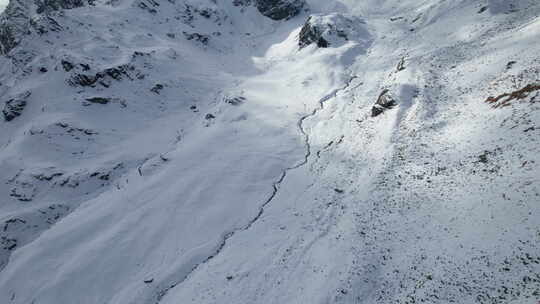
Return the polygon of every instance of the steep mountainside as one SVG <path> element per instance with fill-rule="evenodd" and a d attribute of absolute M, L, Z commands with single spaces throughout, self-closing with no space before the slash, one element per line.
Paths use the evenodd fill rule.
<path fill-rule="evenodd" d="M 12 0 L 0 17 L 0 272 L 0 303 L 34 304 L 275 303 L 537 303 L 540 299 L 540 5 L 537 0 L 381 0 Z"/>

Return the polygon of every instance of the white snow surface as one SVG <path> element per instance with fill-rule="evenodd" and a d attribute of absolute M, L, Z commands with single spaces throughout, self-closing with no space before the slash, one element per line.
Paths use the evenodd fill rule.
<path fill-rule="evenodd" d="M 93 5 L 50 13 L 61 29 L 24 36 L 18 46 L 0 58 L 0 111 L 7 100 L 27 91 L 32 92 L 21 115 L 0 125 L 0 303 L 28 304 L 347 303 L 538 303 L 540 295 L 540 3 L 534 0 L 502 1 L 452 0 L 308 0 L 308 10 L 289 20 L 271 21 L 251 6 L 235 6 L 232 1 L 192 0 L 161 1 L 135 0 L 97 1 Z M 323 49 L 312 45 L 299 50 L 298 32 L 311 14 L 323 22 L 334 22 L 342 13 L 357 21 L 348 40 Z M 77 74 L 92 75 L 117 67 L 127 67 L 118 78 L 106 76 L 92 87 L 72 83 Z M 375 118 L 370 112 L 382 90 L 387 88 L 398 103 Z M 485 99 L 522 90 L 516 99 L 487 103 Z M 95 96 L 109 99 L 106 104 L 89 102 Z M 62 61 L 74 66 L 67 72 Z M 539 87 L 523 94 L 525 87 Z"/>

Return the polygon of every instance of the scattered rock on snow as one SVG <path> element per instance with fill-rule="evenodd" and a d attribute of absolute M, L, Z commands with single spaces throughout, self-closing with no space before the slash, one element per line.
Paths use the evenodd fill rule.
<path fill-rule="evenodd" d="M 196 33 L 191 33 L 183 32 L 183 33 L 187 40 L 194 40 L 199 42 L 204 45 L 208 45 L 210 37 L 210 36 L 202 34 Z"/>

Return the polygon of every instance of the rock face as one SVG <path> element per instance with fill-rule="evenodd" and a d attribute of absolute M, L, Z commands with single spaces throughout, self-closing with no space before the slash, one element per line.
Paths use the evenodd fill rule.
<path fill-rule="evenodd" d="M 299 36 L 299 40 L 298 44 L 301 49 L 315 43 L 319 48 L 326 48 L 332 46 L 339 46 L 344 44 L 351 40 L 359 42 L 365 41 L 367 43 L 371 40 L 371 36 L 365 27 L 365 23 L 361 18 L 334 13 L 329 15 L 314 15 L 310 16 L 302 28 Z"/>
<path fill-rule="evenodd" d="M 375 117 L 381 114 L 386 110 L 391 108 L 396 105 L 396 102 L 394 98 L 389 94 L 389 90 L 385 88 L 381 93 L 378 98 L 377 102 L 375 104 L 372 109 L 372 117 Z"/>
<path fill-rule="evenodd" d="M 23 93 L 22 93 L 11 99 L 5 102 L 5 104 L 4 108 L 2 112 L 6 121 L 10 121 L 21 115 L 23 111 L 27 104 L 27 99 L 31 94 L 31 92 L 27 91 Z"/>
<path fill-rule="evenodd" d="M 289 19 L 298 15 L 306 5 L 305 0 L 234 0 L 233 4 L 237 6 L 246 6 L 250 5 L 254 3 L 257 8 L 261 14 L 274 20 L 278 20 Z"/>
<path fill-rule="evenodd" d="M 322 37 L 322 32 L 320 28 L 316 26 L 312 23 L 312 17 L 310 17 L 304 25 L 301 30 L 299 37 L 299 45 L 301 49 L 313 43 L 316 43 L 318 47 L 327 48 L 329 45 L 328 41 Z"/>
<path fill-rule="evenodd" d="M 41 34 L 48 28 L 58 29 L 59 27 L 54 19 L 46 14 L 48 13 L 64 9 L 71 9 L 87 5 L 93 5 L 95 0 L 11 0 L 0 18 L 0 55 L 6 54 L 19 44 L 21 37 L 31 33 L 32 29 Z M 35 13 L 40 14 L 45 14 L 41 16 L 34 16 Z"/>
<path fill-rule="evenodd" d="M 298 15 L 305 6 L 306 5 L 305 0 L 256 0 L 256 6 L 259 11 L 265 16 L 270 18 L 274 20 L 278 20 L 289 19 Z"/>
<path fill-rule="evenodd" d="M 83 6 L 87 4 L 93 5 L 94 0 L 41 0 L 36 2 L 38 7 L 36 12 L 39 14 L 49 11 L 53 11 L 63 9 L 71 9 Z"/>
<path fill-rule="evenodd" d="M 21 36 L 29 32 L 29 19 L 30 21 L 29 12 L 30 10 L 29 5 L 22 0 L 11 0 L 5 10 L 0 17 L 0 55 L 8 53 L 12 49 L 19 43 Z"/>
<path fill-rule="evenodd" d="M 79 64 L 77 67 L 77 72 L 72 73 L 71 77 L 66 81 L 70 86 L 93 87 L 98 84 L 104 87 L 110 87 L 112 79 L 113 80 L 119 81 L 125 78 L 131 80 L 143 77 L 142 75 L 138 73 L 133 65 L 127 64 L 117 66 L 105 69 L 96 73 L 84 72 L 89 70 L 90 66 L 83 64 Z M 69 65 L 65 65 L 65 60 L 62 64 L 65 71 L 70 71 L 76 66 L 69 62 Z M 79 73 L 80 69 L 84 70 Z"/>

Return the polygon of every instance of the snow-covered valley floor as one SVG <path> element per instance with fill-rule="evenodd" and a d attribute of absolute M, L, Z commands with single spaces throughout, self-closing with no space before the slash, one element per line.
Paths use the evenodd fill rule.
<path fill-rule="evenodd" d="M 14 0 L 0 18 L 0 95 L 5 118 L 0 123 L 0 281 L 0 303 L 66 304 L 303 303 L 537 303 L 540 299 L 540 6 L 535 0 L 503 1 L 438 1 L 310 0 L 292 18 L 276 21 L 262 15 L 251 1 L 151 0 L 93 1 L 40 13 L 39 2 Z M 11 41 L 6 29 L 22 35 Z"/>

